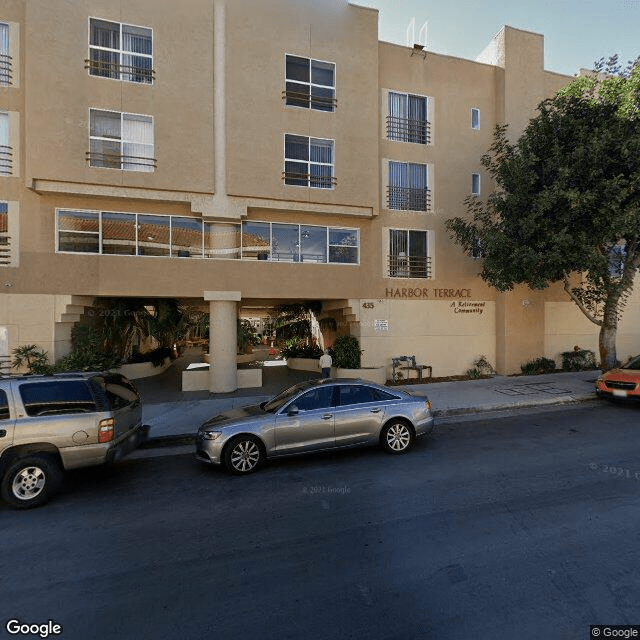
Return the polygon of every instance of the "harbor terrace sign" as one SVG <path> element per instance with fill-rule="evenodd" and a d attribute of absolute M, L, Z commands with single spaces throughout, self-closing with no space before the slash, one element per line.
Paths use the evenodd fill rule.
<path fill-rule="evenodd" d="M 405 287 L 401 288 L 385 288 L 385 298 L 394 299 L 471 299 L 471 289 L 463 288 L 456 289 L 438 288 L 410 287 Z"/>

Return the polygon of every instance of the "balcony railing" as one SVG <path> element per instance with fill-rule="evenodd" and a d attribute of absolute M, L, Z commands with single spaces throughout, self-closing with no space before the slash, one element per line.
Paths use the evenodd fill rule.
<path fill-rule="evenodd" d="M 0 232 L 0 266 L 7 266 L 11 264 L 12 260 L 12 250 L 11 239 L 10 235 L 6 232 Z"/>
<path fill-rule="evenodd" d="M 303 92 L 288 90 L 284 90 L 282 93 L 282 99 L 285 100 L 285 104 L 310 108 L 316 108 L 320 110 L 333 111 L 337 108 L 337 100 L 335 97 L 315 96 L 308 92 Z"/>
<path fill-rule="evenodd" d="M 93 60 L 85 59 L 85 69 L 89 70 L 90 75 L 110 78 L 115 79 L 121 79 L 143 83 L 152 84 L 155 78 L 155 70 L 143 67 L 132 65 L 124 65 L 119 63 L 99 60 Z"/>
<path fill-rule="evenodd" d="M 124 165 L 133 165 L 154 170 L 157 168 L 157 160 L 154 158 L 106 153 L 86 151 L 86 159 L 90 166 L 100 168 L 125 169 Z M 140 171 L 145 169 L 132 169 Z"/>
<path fill-rule="evenodd" d="M 388 188 L 388 208 L 394 210 L 429 211 L 431 207 L 431 201 L 430 190 L 426 188 L 413 188 L 389 185 Z"/>
<path fill-rule="evenodd" d="M 431 275 L 431 257 L 423 257 L 395 255 L 390 255 L 388 258 L 388 274 L 390 277 L 409 278 L 429 278 Z"/>
<path fill-rule="evenodd" d="M 430 123 L 426 120 L 411 119 L 388 115 L 386 119 L 387 129 L 387 138 L 390 140 L 427 144 L 430 142 Z"/>
<path fill-rule="evenodd" d="M 0 145 L 0 175 L 7 176 L 13 175 L 13 151 L 12 146 Z"/>
<path fill-rule="evenodd" d="M 286 185 L 301 186 L 307 186 L 321 188 L 331 189 L 337 184 L 337 180 L 335 176 L 319 176 L 306 173 L 290 172 L 282 172 L 282 177 Z"/>
<path fill-rule="evenodd" d="M 0 54 L 0 85 L 12 85 L 12 56 L 5 54 Z"/>
<path fill-rule="evenodd" d="M 0 375 L 9 375 L 11 372 L 11 357 L 7 355 L 8 356 L 0 355 Z M 8 418 L 8 408 L 4 416 L 0 412 L 0 418 Z"/>

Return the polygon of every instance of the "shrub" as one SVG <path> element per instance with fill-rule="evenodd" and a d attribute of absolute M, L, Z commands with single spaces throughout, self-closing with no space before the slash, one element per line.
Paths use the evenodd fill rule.
<path fill-rule="evenodd" d="M 482 375 L 482 371 L 475 367 L 472 368 L 467 370 L 466 375 L 468 378 L 472 379 L 476 379 L 480 378 L 483 374 Z"/>
<path fill-rule="evenodd" d="M 595 354 L 592 351 L 584 349 L 578 349 L 562 353 L 562 367 L 563 371 L 577 371 L 592 370 L 596 368 Z"/>
<path fill-rule="evenodd" d="M 521 370 L 524 375 L 535 375 L 549 373 L 553 373 L 555 370 L 555 361 L 545 357 L 540 357 L 521 365 Z"/>
<path fill-rule="evenodd" d="M 481 355 L 473 362 L 474 368 L 479 371 L 481 375 L 493 375 L 496 373 L 494 368 L 487 359 L 485 355 Z"/>
<path fill-rule="evenodd" d="M 333 347 L 330 351 L 333 359 L 334 366 L 346 369 L 356 369 L 360 368 L 361 358 L 361 352 L 358 340 L 354 337 L 345 335 L 337 338 L 334 343 Z"/>
<path fill-rule="evenodd" d="M 281 351 L 282 356 L 286 358 L 308 358 L 319 359 L 323 352 L 316 344 L 304 344 L 295 339 L 286 340 L 285 346 Z"/>
<path fill-rule="evenodd" d="M 12 352 L 14 356 L 11 366 L 16 369 L 25 366 L 30 374 L 50 374 L 51 366 L 48 361 L 48 353 L 42 350 L 35 344 L 25 345 L 13 349 Z"/>

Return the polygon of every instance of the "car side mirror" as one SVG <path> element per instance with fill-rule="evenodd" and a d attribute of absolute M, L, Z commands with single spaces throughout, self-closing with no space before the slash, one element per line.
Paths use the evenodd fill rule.
<path fill-rule="evenodd" d="M 288 409 L 287 413 L 289 417 L 290 416 L 294 416 L 299 414 L 299 410 L 297 406 L 293 405 L 291 405 Z"/>

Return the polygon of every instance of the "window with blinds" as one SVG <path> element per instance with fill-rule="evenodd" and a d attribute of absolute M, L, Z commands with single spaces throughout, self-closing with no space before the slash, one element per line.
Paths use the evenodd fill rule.
<path fill-rule="evenodd" d="M 334 173 L 334 141 L 291 134 L 285 134 L 285 153 L 283 178 L 286 185 L 331 189 L 335 186 L 336 180 Z"/>
<path fill-rule="evenodd" d="M 398 229 L 389 229 L 388 277 L 409 278 L 430 278 L 431 259 L 428 254 L 428 232 L 424 230 Z"/>
<path fill-rule="evenodd" d="M 10 33 L 9 24 L 0 22 L 0 86 L 8 86 L 12 84 L 12 59 L 10 55 L 9 42 Z"/>
<path fill-rule="evenodd" d="M 335 89 L 335 63 L 322 61 L 286 54 L 285 59 L 285 90 L 282 95 L 286 105 L 333 112 L 336 108 Z"/>
<path fill-rule="evenodd" d="M 428 186 L 428 169 L 426 164 L 423 164 L 389 161 L 389 175 L 387 201 L 389 209 L 397 210 L 430 211 L 430 192 Z"/>
<path fill-rule="evenodd" d="M 7 112 L 0 111 L 0 176 L 9 176 L 13 175 L 13 149 L 10 143 L 10 130 L 9 113 Z"/>
<path fill-rule="evenodd" d="M 148 28 L 90 18 L 89 25 L 89 59 L 85 61 L 85 66 L 89 71 L 90 75 L 131 82 L 151 84 L 154 80 L 153 59 L 153 43 L 152 30 Z"/>
<path fill-rule="evenodd" d="M 90 147 L 87 157 L 90 166 L 133 171 L 153 172 L 157 165 L 154 155 L 154 135 L 153 118 L 147 115 L 124 113 L 90 109 Z"/>
<path fill-rule="evenodd" d="M 387 138 L 391 140 L 421 144 L 428 144 L 430 140 L 430 124 L 427 118 L 428 97 L 395 92 L 389 92 L 388 99 L 387 132 Z"/>

